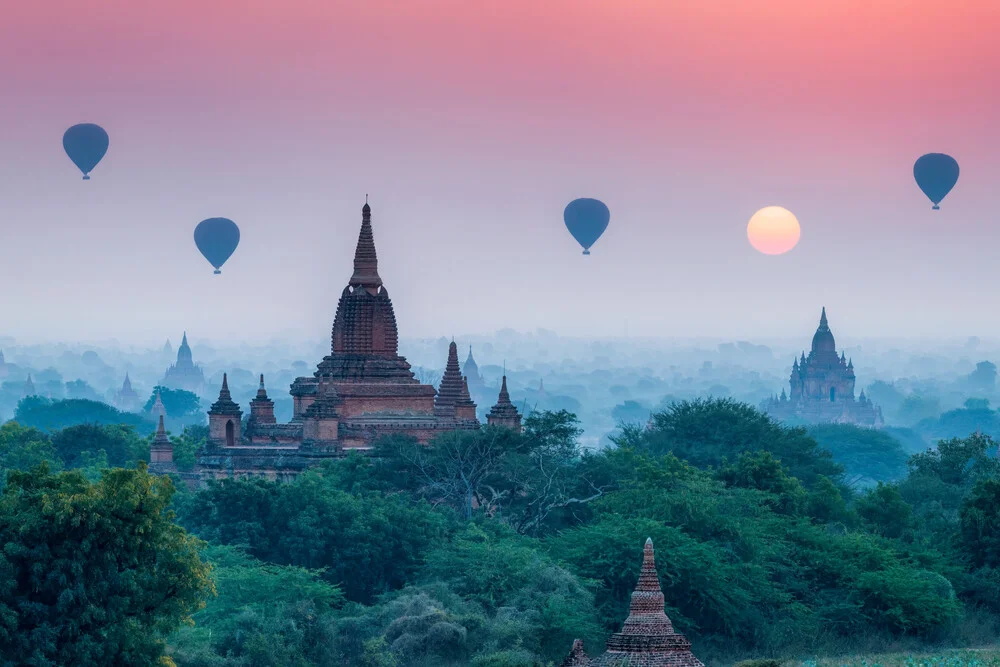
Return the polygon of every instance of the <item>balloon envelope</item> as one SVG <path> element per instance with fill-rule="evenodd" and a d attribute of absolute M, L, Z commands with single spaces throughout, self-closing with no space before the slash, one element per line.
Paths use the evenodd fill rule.
<path fill-rule="evenodd" d="M 586 198 L 581 198 L 571 201 L 564 210 L 564 221 L 569 232 L 584 248 L 583 254 L 590 255 L 589 249 L 601 236 L 607 228 L 610 218 L 610 211 L 604 203 L 596 199 Z"/>
<path fill-rule="evenodd" d="M 105 130 L 96 124 L 86 123 L 72 126 L 64 133 L 63 140 L 64 149 L 72 161 L 83 173 L 83 180 L 90 180 L 89 174 L 103 158 L 109 148 L 109 137 Z"/>
<path fill-rule="evenodd" d="M 929 153 L 918 158 L 913 167 L 914 176 L 919 187 L 934 204 L 933 209 L 940 209 L 939 204 L 955 185 L 959 176 L 959 166 L 956 160 L 948 155 L 940 153 Z"/>
<path fill-rule="evenodd" d="M 222 266 L 234 252 L 240 240 L 240 233 L 236 223 L 226 218 L 210 218 L 199 223 L 194 232 L 194 240 L 199 250 L 215 269 L 214 273 L 219 274 Z"/>

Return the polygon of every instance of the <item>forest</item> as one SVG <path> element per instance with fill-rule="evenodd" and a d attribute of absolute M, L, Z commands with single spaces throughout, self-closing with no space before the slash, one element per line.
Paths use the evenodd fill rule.
<path fill-rule="evenodd" d="M 887 433 L 839 425 L 805 428 L 779 424 L 752 406 L 730 399 L 697 399 L 671 403 L 643 425 L 623 423 L 603 450 L 581 448 L 578 418 L 566 411 L 532 412 L 522 433 L 492 427 L 443 435 L 426 447 L 403 437 L 382 438 L 371 455 L 351 454 L 282 483 L 257 479 L 221 480 L 199 490 L 146 471 L 150 443 L 130 425 L 27 426 L 12 420 L 0 427 L 0 543 L 0 645 L 4 664 L 312 665 L 382 667 L 519 667 L 559 665 L 577 637 L 595 654 L 626 617 L 647 536 L 653 539 L 668 615 L 706 665 L 729 665 L 748 660 L 806 660 L 865 650 L 924 650 L 990 644 L 1000 621 L 1000 467 L 993 437 L 978 431 L 914 453 Z M 205 438 L 204 426 L 189 426 L 173 438 L 180 468 Z"/>

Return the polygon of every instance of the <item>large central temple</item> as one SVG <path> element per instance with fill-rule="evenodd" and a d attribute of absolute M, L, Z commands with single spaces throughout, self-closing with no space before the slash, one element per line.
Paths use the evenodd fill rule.
<path fill-rule="evenodd" d="M 371 220 L 371 207 L 366 203 L 363 208 L 361 228 L 355 254 L 353 274 L 340 296 L 332 328 L 331 351 L 319 363 L 312 377 L 299 377 L 292 383 L 293 417 L 289 423 L 276 423 L 273 403 L 267 394 L 263 377 L 244 426 L 242 408 L 232 400 L 225 374 L 218 400 L 209 409 L 209 437 L 206 445 L 198 452 L 195 470 L 185 475 L 190 481 L 237 476 L 262 476 L 272 479 L 288 479 L 322 459 L 342 456 L 350 450 L 369 450 L 377 438 L 391 434 L 405 434 L 425 444 L 442 432 L 481 428 L 467 382 L 460 371 L 456 343 L 451 343 L 446 367 L 439 388 L 419 383 L 407 362 L 398 352 L 398 332 L 392 302 L 379 274 Z M 505 382 L 498 406 L 490 415 L 487 423 L 519 429 L 520 417 L 508 400 Z M 176 472 L 169 443 L 165 438 L 154 444 L 151 469 L 161 472 Z"/>

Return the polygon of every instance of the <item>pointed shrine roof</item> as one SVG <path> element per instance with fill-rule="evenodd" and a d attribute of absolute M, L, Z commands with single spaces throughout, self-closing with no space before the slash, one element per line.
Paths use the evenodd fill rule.
<path fill-rule="evenodd" d="M 596 667 L 622 667 L 636 665 L 647 667 L 705 667 L 690 651 L 690 644 L 684 636 L 676 633 L 669 618 L 665 614 L 664 597 L 658 581 L 652 540 L 648 537 L 644 547 L 643 560 L 637 585 L 631 597 L 629 615 L 620 632 L 613 635 L 608 639 L 606 653 L 590 662 Z"/>
<path fill-rule="evenodd" d="M 449 353 L 445 371 L 442 377 L 435 402 L 435 411 L 439 413 L 446 413 L 453 412 L 456 405 L 463 400 L 463 394 L 465 387 L 459 366 L 456 343 L 452 341 L 449 346 Z"/>
<path fill-rule="evenodd" d="M 212 404 L 209 415 L 228 415 L 241 416 L 242 412 L 238 404 L 233 401 L 228 386 L 227 373 L 224 373 L 223 381 L 218 400 Z"/>
<path fill-rule="evenodd" d="M 155 446 L 168 447 L 172 446 L 165 430 L 164 417 L 161 413 L 159 417 L 157 430 L 154 438 L 153 445 Z"/>
<path fill-rule="evenodd" d="M 367 201 L 362 209 L 362 223 L 356 248 L 354 260 L 354 272 L 349 282 L 351 287 L 363 287 L 372 292 L 383 284 L 377 269 L 377 256 L 374 243 L 371 219 L 371 209 Z"/>

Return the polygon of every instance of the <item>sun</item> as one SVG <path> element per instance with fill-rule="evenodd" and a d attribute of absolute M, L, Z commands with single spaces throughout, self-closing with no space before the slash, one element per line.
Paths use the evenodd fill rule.
<path fill-rule="evenodd" d="M 788 252 L 796 246 L 800 238 L 801 231 L 799 223 L 795 216 L 785 208 L 778 206 L 768 206 L 757 211 L 751 218 L 747 227 L 747 236 L 752 246 L 761 253 L 772 255 L 778 255 Z"/>

